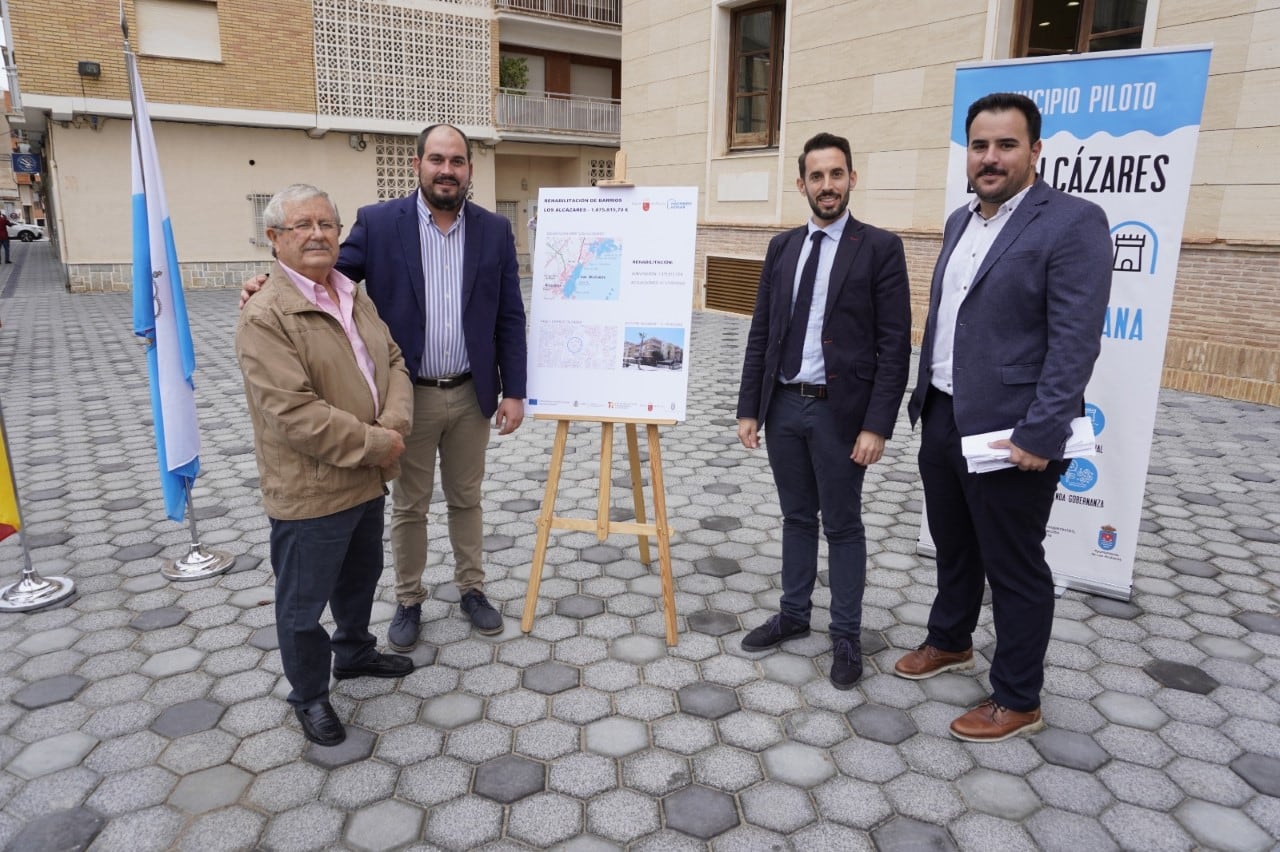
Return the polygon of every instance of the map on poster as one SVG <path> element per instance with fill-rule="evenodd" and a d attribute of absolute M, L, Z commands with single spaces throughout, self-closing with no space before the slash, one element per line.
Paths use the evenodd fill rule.
<path fill-rule="evenodd" d="M 683 421 L 686 409 L 696 221 L 697 189 L 691 187 L 599 188 L 544 189 L 540 192 L 534 246 L 527 408 L 533 414 L 592 416 Z"/>

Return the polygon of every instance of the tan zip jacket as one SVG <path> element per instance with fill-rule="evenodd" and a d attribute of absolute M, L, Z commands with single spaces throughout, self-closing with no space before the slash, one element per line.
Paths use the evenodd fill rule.
<path fill-rule="evenodd" d="M 352 316 L 374 363 L 374 381 L 382 405 L 378 411 L 345 333 L 336 320 L 307 301 L 278 264 L 274 264 L 268 281 L 240 312 L 235 343 L 255 437 L 255 446 L 264 506 L 269 516 L 282 521 L 324 517 L 386 494 L 385 484 L 398 474 L 398 465 L 385 469 L 377 466 L 391 448 L 388 436 L 371 427 L 378 426 L 408 435 L 412 424 L 412 388 L 401 353 L 369 298 L 357 287 Z"/>

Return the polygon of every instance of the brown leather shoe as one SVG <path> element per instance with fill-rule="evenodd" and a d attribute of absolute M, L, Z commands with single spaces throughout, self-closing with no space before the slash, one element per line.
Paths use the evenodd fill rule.
<path fill-rule="evenodd" d="M 950 726 L 951 734 L 961 740 L 981 743 L 1000 742 L 1018 735 L 1029 735 L 1046 727 L 1039 708 L 1028 712 L 1014 711 L 996 704 L 994 700 L 989 700 L 954 720 Z"/>
<path fill-rule="evenodd" d="M 915 650 L 908 653 L 897 661 L 894 668 L 895 674 L 901 677 L 915 680 L 926 679 L 947 671 L 971 670 L 974 666 L 972 648 L 959 652 L 947 652 L 927 644 L 922 644 Z"/>

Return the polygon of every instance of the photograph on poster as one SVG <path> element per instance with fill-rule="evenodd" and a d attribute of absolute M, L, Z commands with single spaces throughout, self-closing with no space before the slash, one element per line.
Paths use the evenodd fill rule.
<path fill-rule="evenodd" d="M 682 327 L 646 327 L 629 325 L 625 328 L 622 364 L 623 368 L 637 368 L 641 371 L 652 370 L 679 370 L 683 368 L 685 331 Z"/>

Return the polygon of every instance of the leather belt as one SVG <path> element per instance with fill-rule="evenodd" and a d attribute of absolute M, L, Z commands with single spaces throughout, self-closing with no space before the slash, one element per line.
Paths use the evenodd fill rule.
<path fill-rule="evenodd" d="M 439 378 L 429 378 L 419 377 L 415 378 L 414 382 L 416 386 L 430 387 L 444 389 L 455 388 L 471 380 L 472 375 L 469 371 L 455 376 Z"/>
<path fill-rule="evenodd" d="M 827 397 L 827 386 L 820 384 L 798 383 L 783 383 L 779 382 L 777 386 L 781 389 L 790 392 L 797 393 L 803 397 L 814 399 L 821 399 L 825 400 Z"/>

